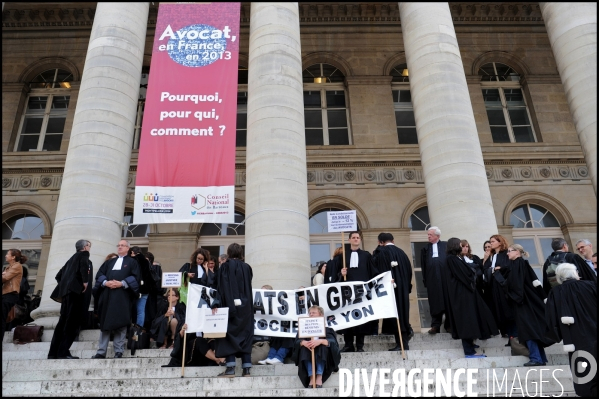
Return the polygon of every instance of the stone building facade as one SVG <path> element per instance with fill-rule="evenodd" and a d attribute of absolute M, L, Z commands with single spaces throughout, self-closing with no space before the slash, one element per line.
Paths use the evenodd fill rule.
<path fill-rule="evenodd" d="M 596 14 L 596 3 L 524 3 L 337 3 L 241 4 L 240 60 L 236 168 L 236 221 L 249 223 L 229 225 L 176 224 L 136 225 L 131 221 L 144 94 L 149 70 L 158 4 L 111 3 L 110 7 L 92 3 L 7 3 L 3 3 L 2 68 L 2 191 L 3 251 L 15 247 L 28 250 L 33 291 L 51 292 L 55 273 L 73 251 L 74 237 L 93 241 L 92 260 L 97 268 L 121 235 L 152 252 L 166 271 L 177 271 L 198 245 L 209 248 L 213 256 L 225 251 L 230 242 L 249 243 L 248 255 L 261 285 L 273 276 L 275 288 L 297 288 L 288 284 L 307 285 L 317 261 L 328 260 L 341 238 L 327 233 L 325 211 L 356 209 L 365 250 L 374 250 L 379 232 L 392 232 L 396 244 L 412 256 L 414 268 L 412 326 L 428 328 L 426 292 L 421 282 L 418 251 L 426 240 L 426 226 L 439 225 L 443 240 L 455 235 L 473 243 L 473 252 L 482 255 L 482 242 L 497 232 L 512 242 L 520 242 L 531 254 L 530 262 L 538 270 L 547 254 L 551 237 L 564 237 L 573 247 L 578 239 L 588 238 L 596 249 L 596 23 L 586 17 Z M 266 233 L 263 222 L 280 216 L 262 212 L 251 203 L 258 196 L 256 187 L 275 173 L 277 158 L 271 158 L 272 167 L 249 168 L 256 159 L 256 103 L 252 103 L 252 93 L 262 89 L 251 66 L 269 63 L 251 53 L 264 19 L 270 12 L 293 20 L 288 33 L 275 32 L 273 39 L 296 35 L 297 80 L 305 107 L 294 110 L 304 115 L 306 144 L 296 172 L 304 174 L 307 192 L 297 192 L 299 207 L 297 240 L 310 256 L 280 269 L 293 275 L 291 280 L 277 277 L 277 264 L 285 263 L 278 246 L 297 234 L 286 219 L 279 224 L 291 235 L 270 244 L 248 242 Z M 94 48 L 120 21 L 123 27 L 135 26 L 139 43 L 128 48 L 113 43 L 115 58 L 139 75 L 131 87 L 93 87 L 111 74 L 92 66 L 111 67 Z M 89 115 L 94 112 L 116 127 L 110 139 L 84 133 L 103 131 L 103 125 L 89 127 Z M 101 99 L 119 90 L 127 99 L 129 118 L 113 118 L 119 107 Z M 44 297 L 37 318 L 53 318 L 58 308 Z M 280 189 L 284 175 L 267 187 Z"/>

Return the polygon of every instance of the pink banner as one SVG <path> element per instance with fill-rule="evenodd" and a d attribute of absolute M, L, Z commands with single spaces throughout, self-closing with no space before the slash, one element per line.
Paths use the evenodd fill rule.
<path fill-rule="evenodd" d="M 155 34 L 142 129 L 136 181 L 134 223 L 174 223 L 205 222 L 232 223 L 234 218 L 235 155 L 240 3 L 176 4 L 160 3 Z"/>

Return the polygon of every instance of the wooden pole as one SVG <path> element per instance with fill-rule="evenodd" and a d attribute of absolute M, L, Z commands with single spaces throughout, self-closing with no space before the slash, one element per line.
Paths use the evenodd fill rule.
<path fill-rule="evenodd" d="M 316 389 L 316 368 L 315 359 L 314 348 L 311 349 L 312 365 L 312 371 L 313 385 L 313 389 Z M 312 340 L 315 340 L 316 338 L 317 337 L 312 337 Z"/>
<path fill-rule="evenodd" d="M 186 346 L 186 342 L 187 334 L 185 329 L 184 334 L 184 339 L 183 337 L 184 342 L 183 344 L 182 361 L 181 378 L 184 378 L 184 372 L 186 356 L 185 357 Z"/>
<path fill-rule="evenodd" d="M 169 310 L 173 309 L 172 308 L 172 303 L 170 298 L 171 298 L 172 291 L 172 287 L 169 287 L 169 291 L 168 295 L 169 301 L 168 299 L 169 305 Z M 168 329 L 170 329 L 170 323 L 172 319 L 172 316 L 169 316 L 168 323 Z M 173 343 L 175 338 L 176 337 L 173 337 Z"/>
<path fill-rule="evenodd" d="M 403 342 L 401 330 L 400 325 L 399 318 L 397 318 L 398 330 L 398 332 L 400 343 L 402 353 L 402 357 L 404 360 L 406 359 Z"/>
<path fill-rule="evenodd" d="M 343 263 L 343 269 L 346 269 L 346 257 L 344 245 L 344 232 L 341 232 L 342 240 L 341 239 L 342 245 Z M 344 276 L 344 281 L 348 280 L 347 279 L 347 276 Z"/>

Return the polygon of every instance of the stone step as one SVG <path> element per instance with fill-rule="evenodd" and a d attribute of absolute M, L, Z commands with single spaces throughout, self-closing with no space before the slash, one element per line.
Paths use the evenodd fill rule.
<path fill-rule="evenodd" d="M 20 374 L 33 373 L 50 370 L 54 371 L 75 372 L 75 370 L 82 370 L 90 375 L 103 372 L 107 369 L 127 369 L 129 374 L 144 372 L 139 370 L 159 370 L 147 373 L 170 373 L 177 368 L 163 368 L 169 361 L 165 358 L 136 358 L 108 359 L 36 360 L 2 360 L 2 370 L 5 375 L 17 374 L 10 379 L 21 379 Z M 519 356 L 492 357 L 473 359 L 461 358 L 457 359 L 441 358 L 432 358 L 404 360 L 395 353 L 388 352 L 379 354 L 344 354 L 341 360 L 340 367 L 352 370 L 359 368 L 371 369 L 376 368 L 404 368 L 408 369 L 417 368 L 428 368 L 453 369 L 462 368 L 497 369 L 521 366 L 529 360 L 525 357 Z M 279 365 L 259 365 L 253 367 L 259 375 L 294 375 L 296 371 L 295 365 L 291 363 Z M 548 355 L 548 366 L 560 366 L 568 369 L 568 355 L 562 355 Z M 186 369 L 194 375 L 205 377 L 213 376 L 218 373 L 210 367 L 190 367 Z M 239 367 L 240 363 L 238 358 L 237 362 Z"/>
<path fill-rule="evenodd" d="M 266 387 L 270 390 L 280 389 L 285 390 L 304 389 L 297 376 L 255 376 L 247 378 L 238 377 L 234 378 L 186 378 L 182 379 L 177 376 L 158 378 L 134 378 L 126 374 L 120 379 L 73 380 L 51 381 L 3 381 L 3 395 L 60 395 L 65 392 L 76 394 L 90 394 L 95 393 L 108 396 L 125 395 L 134 395 L 138 396 L 143 393 L 155 391 L 170 391 L 173 396 L 178 396 L 179 392 L 185 392 L 194 391 L 202 396 L 213 391 L 249 391 L 262 390 Z M 537 369 L 535 376 L 528 379 L 524 377 L 530 369 L 520 369 L 504 370 L 507 374 L 503 389 L 509 389 L 513 385 L 525 387 L 529 393 L 538 391 L 540 377 Z M 565 371 L 557 371 L 551 374 L 552 370 L 548 370 L 547 378 L 543 384 L 543 391 L 547 392 L 573 391 L 571 375 Z M 479 373 L 476 377 L 477 381 L 472 390 L 482 395 L 492 391 L 493 376 L 487 377 L 486 373 Z M 322 385 L 326 388 L 332 389 L 339 388 L 339 374 L 334 374 Z M 464 392 L 467 387 L 467 379 L 460 379 L 457 388 Z M 364 381 L 360 381 L 360 394 L 366 394 Z M 428 385 L 429 391 L 435 392 L 436 386 L 434 382 Z M 503 374 L 496 376 L 500 382 Z M 415 377 L 421 381 L 422 375 Z M 500 390 L 496 384 L 496 394 Z M 378 387 L 373 390 L 378 394 Z M 453 382 L 452 389 L 457 385 Z M 385 391 L 389 392 L 393 386 Z M 406 391 L 403 395 L 411 393 Z M 452 396 L 457 393 L 452 391 Z"/>
<path fill-rule="evenodd" d="M 409 346 L 411 350 L 420 349 L 457 349 L 462 348 L 461 340 L 451 340 L 449 341 L 434 341 L 430 342 L 418 341 L 410 341 Z M 368 351 L 384 351 L 396 346 L 393 336 L 385 336 L 383 337 L 367 337 L 364 350 Z M 11 351 L 34 350 L 41 351 L 45 350 L 48 351 L 50 347 L 50 342 L 37 342 L 21 345 L 17 345 L 12 343 L 4 343 L 2 346 L 2 352 Z M 500 347 L 504 347 L 507 341 L 502 338 L 494 338 L 484 341 L 475 341 L 481 348 Z M 71 350 L 98 349 L 98 340 L 92 341 L 84 341 L 74 342 L 71 347 Z M 343 337 L 339 337 L 339 343 L 340 347 L 344 347 L 344 342 Z M 158 349 L 155 342 L 150 342 L 150 349 Z"/>
<path fill-rule="evenodd" d="M 113 361 L 107 360 L 99 360 L 95 362 L 88 362 L 91 367 L 82 367 L 82 361 L 71 361 L 70 365 L 79 367 L 69 367 L 69 363 L 59 364 L 67 367 L 60 368 L 57 364 L 49 363 L 45 367 L 37 369 L 27 368 L 9 368 L 3 372 L 3 381 L 43 381 L 76 380 L 120 379 L 124 376 L 137 379 L 142 378 L 179 378 L 181 374 L 181 367 L 163 367 L 155 363 L 146 363 L 144 368 L 137 364 L 132 367 L 126 362 L 122 360 Z M 428 365 L 422 361 L 402 361 L 380 362 L 383 364 L 373 364 L 367 361 L 359 362 L 341 362 L 340 368 L 348 369 L 352 372 L 357 369 L 371 369 L 375 368 L 388 369 L 404 369 L 409 370 L 417 368 L 424 369 Z M 281 365 L 257 365 L 252 368 L 252 376 L 292 376 L 297 375 L 297 367 L 293 364 L 285 364 Z M 184 371 L 186 378 L 209 378 L 214 377 L 224 369 L 218 366 L 211 367 L 186 367 Z M 530 369 L 520 367 L 527 359 L 523 358 L 508 362 L 501 362 L 503 366 L 488 369 L 491 375 L 502 376 L 506 369 L 517 369 L 525 372 Z M 559 371 L 563 377 L 571 375 L 568 365 L 548 365 L 541 368 Z M 484 373 L 487 368 L 477 367 L 480 373 Z M 452 362 L 447 362 L 445 368 L 439 367 L 444 370 L 449 368 Z M 238 363 L 237 368 L 237 373 L 241 375 L 241 367 Z"/>
<path fill-rule="evenodd" d="M 451 334 L 445 333 L 433 334 L 433 335 L 425 333 L 416 333 L 410 342 L 421 342 L 453 341 Z M 94 330 L 85 330 L 81 331 L 77 340 L 78 341 L 99 341 L 100 330 L 96 329 Z M 379 341 L 384 342 L 389 342 L 394 343 L 394 339 L 392 335 L 370 335 L 365 337 L 365 343 L 374 343 Z M 51 342 L 54 329 L 45 329 L 42 338 L 42 342 Z M 13 332 L 11 331 L 5 333 L 3 343 L 13 343 Z M 507 338 L 503 338 L 496 336 L 486 341 L 503 340 L 504 345 L 507 341 Z M 343 342 L 343 334 L 338 334 L 338 338 L 339 342 Z"/>

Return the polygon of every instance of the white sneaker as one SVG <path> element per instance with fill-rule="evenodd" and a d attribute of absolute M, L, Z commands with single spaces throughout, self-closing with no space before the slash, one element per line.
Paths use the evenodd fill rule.
<path fill-rule="evenodd" d="M 262 365 L 266 365 L 267 364 L 269 359 L 266 359 L 258 361 L 258 364 Z"/>
<path fill-rule="evenodd" d="M 267 364 L 275 365 L 276 364 L 283 364 L 283 361 L 282 363 L 279 359 L 273 358 L 275 359 L 268 359 L 266 360 Z"/>

